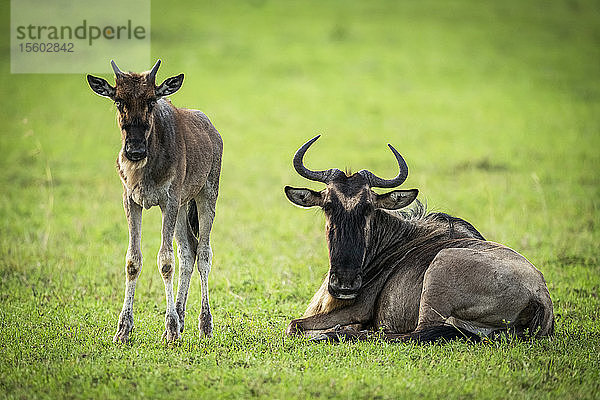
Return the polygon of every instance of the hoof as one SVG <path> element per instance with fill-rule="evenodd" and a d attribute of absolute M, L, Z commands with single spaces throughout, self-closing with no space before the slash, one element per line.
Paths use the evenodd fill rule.
<path fill-rule="evenodd" d="M 285 332 L 287 336 L 303 336 L 303 331 L 301 327 L 300 328 L 300 323 L 301 319 L 295 319 L 290 322 Z"/>
<path fill-rule="evenodd" d="M 125 344 L 129 342 L 129 336 L 130 330 L 129 332 L 125 331 L 118 330 L 113 338 L 113 342 L 116 343 L 120 343 Z"/>
<path fill-rule="evenodd" d="M 133 317 L 132 313 L 124 313 L 122 312 L 119 317 L 118 327 L 114 337 L 113 338 L 113 342 L 118 343 L 127 343 L 129 340 L 129 335 L 133 329 Z"/>
<path fill-rule="evenodd" d="M 338 343 L 340 340 L 339 336 L 333 332 L 329 332 L 327 333 L 322 333 L 315 336 L 310 337 L 308 340 L 311 342 L 319 343 L 323 342 L 330 343 Z"/>
<path fill-rule="evenodd" d="M 179 316 L 175 313 L 165 315 L 165 330 L 163 334 L 162 339 L 167 342 L 172 342 L 180 338 L 180 331 Z"/>
<path fill-rule="evenodd" d="M 211 338 L 212 336 L 213 325 L 212 318 L 210 311 L 202 311 L 199 320 L 199 331 L 200 339 L 205 338 Z"/>

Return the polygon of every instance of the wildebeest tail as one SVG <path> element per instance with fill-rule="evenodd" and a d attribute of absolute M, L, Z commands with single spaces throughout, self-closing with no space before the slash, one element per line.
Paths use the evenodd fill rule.
<path fill-rule="evenodd" d="M 536 301 L 535 304 L 535 310 L 533 316 L 530 321 L 528 327 L 529 333 L 537 337 L 544 336 L 552 335 L 554 332 L 554 316 L 553 312 L 552 307 L 548 308 L 548 307 Z"/>
<path fill-rule="evenodd" d="M 192 199 L 188 204 L 188 222 L 193 233 L 196 238 L 198 238 L 199 234 L 199 224 L 197 207 L 196 203 L 194 199 Z"/>

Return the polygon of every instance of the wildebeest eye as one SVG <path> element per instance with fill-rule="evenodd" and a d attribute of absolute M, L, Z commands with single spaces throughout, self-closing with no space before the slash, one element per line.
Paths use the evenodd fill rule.
<path fill-rule="evenodd" d="M 122 101 L 120 100 L 115 100 L 115 106 L 120 110 L 122 110 L 124 105 Z"/>
<path fill-rule="evenodd" d="M 333 208 L 333 206 L 331 202 L 327 202 L 322 205 L 322 210 L 325 212 L 331 212 Z"/>
<path fill-rule="evenodd" d="M 148 102 L 148 109 L 151 110 L 152 110 L 154 106 L 155 106 L 157 102 L 156 99 L 150 99 Z"/>

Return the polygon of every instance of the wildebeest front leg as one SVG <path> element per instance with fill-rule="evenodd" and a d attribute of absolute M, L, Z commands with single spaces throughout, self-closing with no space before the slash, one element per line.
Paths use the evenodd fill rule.
<path fill-rule="evenodd" d="M 161 205 L 162 217 L 162 234 L 161 247 L 158 254 L 157 261 L 158 267 L 163 279 L 165 288 L 166 304 L 167 302 L 165 317 L 165 331 L 163 338 L 169 341 L 178 340 L 180 331 L 179 321 L 179 317 L 176 311 L 173 297 L 173 280 L 175 260 L 173 248 L 173 241 L 174 231 L 178 214 L 179 205 L 177 200 L 171 197 L 165 205 Z"/>
<path fill-rule="evenodd" d="M 341 329 L 350 329 L 354 331 L 360 330 L 363 324 L 367 323 L 370 318 L 370 312 L 364 304 L 357 302 L 355 304 L 324 314 L 318 314 L 304 318 L 292 320 L 286 330 L 286 334 L 292 336 L 297 336 L 316 337 L 324 333 Z"/>
<path fill-rule="evenodd" d="M 183 205 L 179 210 L 175 230 L 175 237 L 177 244 L 179 263 L 179 277 L 178 290 L 175 305 L 176 311 L 179 317 L 180 328 L 180 332 L 183 332 L 184 328 L 185 313 L 189 287 L 197 252 L 198 242 L 191 230 L 189 226 L 187 205 Z"/>
<path fill-rule="evenodd" d="M 201 281 L 202 300 L 201 303 L 201 312 L 199 318 L 199 325 L 200 337 L 211 337 L 212 333 L 213 325 L 209 302 L 208 277 L 211 269 L 212 259 L 212 250 L 210 244 L 210 233 L 215 215 L 215 211 L 218 189 L 213 183 L 207 182 L 202 190 L 196 200 L 198 212 L 199 230 L 199 241 L 197 253 L 197 263 Z"/>
<path fill-rule="evenodd" d="M 128 250 L 126 256 L 126 282 L 124 303 L 119 318 L 117 330 L 115 335 L 113 341 L 118 342 L 126 342 L 133 327 L 133 305 L 136 283 L 142 267 L 141 238 L 141 231 L 142 211 L 141 207 L 130 199 L 125 190 L 123 197 L 123 205 L 128 223 L 129 237 L 129 241 Z"/>

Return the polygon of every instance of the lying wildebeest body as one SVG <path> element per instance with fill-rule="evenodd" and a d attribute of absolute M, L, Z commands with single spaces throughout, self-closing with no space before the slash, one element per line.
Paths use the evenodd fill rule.
<path fill-rule="evenodd" d="M 163 338 L 170 341 L 178 338 L 184 327 L 185 310 L 190 281 L 196 259 L 201 280 L 202 300 L 199 321 L 200 336 L 211 336 L 212 322 L 208 293 L 208 276 L 211 267 L 212 255 L 209 237 L 214 217 L 218 193 L 223 145 L 221 137 L 206 115 L 199 111 L 174 107 L 165 97 L 176 92 L 183 83 L 183 74 L 168 78 L 159 87 L 154 84 L 160 63 L 159 59 L 151 71 L 140 74 L 123 72 L 111 61 L 117 84 L 112 86 L 104 79 L 88 75 L 87 79 L 93 91 L 114 101 L 118 110 L 118 121 L 122 138 L 122 148 L 118 155 L 117 166 L 124 190 L 123 203 L 129 229 L 129 245 L 126 257 L 126 281 L 125 298 L 114 341 L 127 341 L 133 326 L 133 302 L 136 283 L 142 267 L 141 236 L 142 207 L 147 209 L 158 204 L 162 213 L 162 239 L 157 261 L 164 283 L 167 303 Z M 175 303 L 173 299 L 173 285 L 174 265 L 173 236 L 178 244 L 179 272 L 179 286 Z"/>
<path fill-rule="evenodd" d="M 305 335 L 316 340 L 365 339 L 374 335 L 388 341 L 414 340 L 424 342 L 444 338 L 466 337 L 475 339 L 508 331 L 520 336 L 529 335 L 538 337 L 552 334 L 554 327 L 553 306 L 542 274 L 524 257 L 508 247 L 488 241 L 467 221 L 441 213 L 426 213 L 420 202 L 411 212 L 395 211 L 412 203 L 417 198 L 418 190 L 396 190 L 383 194 L 376 194 L 371 187 L 390 188 L 399 186 L 407 177 L 408 169 L 402 156 L 390 145 L 401 170 L 395 179 L 385 180 L 366 170 L 350 175 L 339 170 L 311 171 L 304 166 L 303 157 L 308 148 L 317 140 L 318 136 L 301 146 L 294 157 L 294 167 L 302 177 L 328 185 L 320 192 L 286 186 L 285 193 L 290 201 L 302 207 L 321 206 L 326 218 L 326 235 L 329 252 L 330 269 L 323 283 L 312 299 L 303 317 L 292 321 L 287 328 L 288 335 Z"/>

